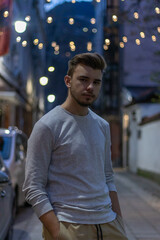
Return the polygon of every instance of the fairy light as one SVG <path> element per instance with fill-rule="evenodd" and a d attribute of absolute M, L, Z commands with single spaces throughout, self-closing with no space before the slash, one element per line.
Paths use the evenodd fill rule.
<path fill-rule="evenodd" d="M 69 46 L 71 46 L 75 45 L 74 41 L 70 41 L 69 44 Z"/>
<path fill-rule="evenodd" d="M 41 49 L 39 50 L 43 49 L 43 43 L 39 43 L 38 45 L 38 49 Z"/>
<path fill-rule="evenodd" d="M 4 11 L 3 15 L 5 19 L 6 18 L 9 16 L 9 12 L 8 11 Z"/>
<path fill-rule="evenodd" d="M 152 35 L 152 41 L 156 42 L 157 39 L 155 35 Z"/>
<path fill-rule="evenodd" d="M 54 47 L 55 51 L 57 51 L 58 52 L 60 48 L 59 45 L 57 45 Z"/>
<path fill-rule="evenodd" d="M 31 19 L 31 17 L 30 16 L 26 16 L 25 19 L 28 23 Z"/>
<path fill-rule="evenodd" d="M 156 7 L 155 10 L 156 13 L 159 14 L 160 14 L 160 8 Z"/>
<path fill-rule="evenodd" d="M 121 48 L 124 48 L 124 42 L 120 42 L 119 44 Z"/>
<path fill-rule="evenodd" d="M 108 46 L 104 44 L 103 47 L 103 49 L 107 51 L 108 50 Z"/>
<path fill-rule="evenodd" d="M 92 51 L 92 42 L 88 42 L 87 45 L 87 49 L 88 51 Z"/>
<path fill-rule="evenodd" d="M 54 72 L 55 71 L 55 67 L 51 66 L 49 67 L 48 68 L 49 73 L 50 72 Z"/>
<path fill-rule="evenodd" d="M 47 98 L 48 102 L 53 103 L 55 100 L 55 95 L 53 94 L 51 94 L 47 96 Z"/>
<path fill-rule="evenodd" d="M 38 45 L 39 41 L 38 39 L 34 39 L 33 43 L 35 44 L 33 45 Z"/>
<path fill-rule="evenodd" d="M 144 32 L 140 32 L 140 36 L 141 38 L 145 38 L 145 33 Z"/>
<path fill-rule="evenodd" d="M 160 27 L 157 27 L 157 30 L 159 34 L 160 32 Z"/>
<path fill-rule="evenodd" d="M 54 48 L 57 44 L 54 40 L 51 44 L 52 47 Z"/>
<path fill-rule="evenodd" d="M 76 4 L 76 0 L 72 0 L 73 5 L 75 2 Z"/>
<path fill-rule="evenodd" d="M 90 20 L 91 24 L 95 24 L 96 23 L 96 19 L 95 18 L 91 18 Z"/>
<path fill-rule="evenodd" d="M 97 3 L 100 3 L 102 1 L 100 0 L 96 0 Z"/>
<path fill-rule="evenodd" d="M 88 32 L 88 28 L 84 27 L 83 30 L 83 32 Z"/>
<path fill-rule="evenodd" d="M 117 23 L 118 19 L 117 15 L 112 15 L 112 19 L 115 23 L 116 21 Z"/>
<path fill-rule="evenodd" d="M 21 41 L 21 37 L 19 35 L 16 39 L 16 42 L 20 42 Z"/>
<path fill-rule="evenodd" d="M 138 12 L 134 12 L 134 17 L 135 19 L 139 19 L 139 15 Z"/>
<path fill-rule="evenodd" d="M 92 31 L 93 33 L 97 33 L 97 29 L 95 28 L 93 28 Z"/>
<path fill-rule="evenodd" d="M 47 23 L 50 24 L 53 22 L 53 18 L 51 16 L 47 18 Z"/>
<path fill-rule="evenodd" d="M 70 47 L 71 51 L 75 51 L 76 50 L 76 46 L 75 45 L 71 45 Z"/>
<path fill-rule="evenodd" d="M 69 21 L 68 21 L 70 25 L 73 25 L 74 23 L 74 19 L 72 18 L 70 18 Z"/>
<path fill-rule="evenodd" d="M 46 2 L 50 3 L 52 1 L 50 0 L 46 0 Z"/>
<path fill-rule="evenodd" d="M 48 83 L 48 78 L 44 76 L 40 78 L 39 81 L 42 86 L 46 86 Z"/>
<path fill-rule="evenodd" d="M 126 36 L 123 36 L 122 40 L 123 38 L 123 42 L 127 43 L 128 40 Z"/>
<path fill-rule="evenodd" d="M 59 51 L 54 51 L 55 56 L 56 55 L 59 55 Z"/>
<path fill-rule="evenodd" d="M 140 45 L 141 44 L 140 39 L 136 39 L 135 41 L 137 45 Z"/>
<path fill-rule="evenodd" d="M 27 45 L 27 41 L 23 41 L 22 44 L 23 47 L 26 47 Z"/>
<path fill-rule="evenodd" d="M 110 40 L 109 39 L 105 39 L 105 42 L 108 47 L 110 44 Z"/>

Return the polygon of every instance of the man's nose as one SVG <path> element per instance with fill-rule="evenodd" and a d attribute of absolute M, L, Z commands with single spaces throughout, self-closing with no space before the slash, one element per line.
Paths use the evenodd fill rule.
<path fill-rule="evenodd" d="M 93 90 L 93 83 L 89 83 L 87 87 L 88 90 Z"/>

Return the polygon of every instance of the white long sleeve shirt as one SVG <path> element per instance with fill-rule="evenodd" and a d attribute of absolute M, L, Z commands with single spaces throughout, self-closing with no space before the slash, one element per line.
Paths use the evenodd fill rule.
<path fill-rule="evenodd" d="M 23 189 L 26 195 L 26 199 L 33 207 L 38 217 L 53 209 L 59 220 L 68 222 L 84 224 L 97 224 L 109 222 L 114 220 L 116 216 L 111 207 L 111 200 L 109 196 L 109 191 L 117 191 L 113 179 L 113 173 L 110 152 L 110 135 L 109 124 L 103 119 L 89 109 L 89 113 L 85 116 L 80 116 L 74 115 L 64 109 L 59 105 L 41 118 L 35 125 L 29 140 L 28 145 L 25 180 Z"/>

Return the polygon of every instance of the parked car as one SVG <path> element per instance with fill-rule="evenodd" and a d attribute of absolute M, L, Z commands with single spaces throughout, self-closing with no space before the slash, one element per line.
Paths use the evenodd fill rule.
<path fill-rule="evenodd" d="M 3 148 L 1 149 L 1 153 L 5 164 L 6 166 L 9 170 L 11 176 L 12 182 L 13 187 L 15 192 L 15 198 L 16 206 L 22 206 L 25 202 L 25 197 L 23 191 L 22 193 L 22 188 L 24 180 L 25 174 L 25 162 L 26 158 L 27 142 L 27 136 L 20 130 L 16 127 L 9 127 L 8 129 L 4 129 L 0 128 L 0 137 L 2 142 L 3 140 Z"/>
<path fill-rule="evenodd" d="M 11 182 L 11 179 L 9 175 L 9 172 L 5 166 L 3 162 L 1 156 L 0 159 L 0 240 L 11 240 L 12 238 L 12 231 L 14 215 L 14 206 L 15 208 L 14 201 L 14 193 Z"/>

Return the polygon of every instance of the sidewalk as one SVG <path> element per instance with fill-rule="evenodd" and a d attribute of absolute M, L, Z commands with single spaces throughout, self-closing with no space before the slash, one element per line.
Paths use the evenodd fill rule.
<path fill-rule="evenodd" d="M 122 213 L 124 219 L 127 235 L 129 240 L 160 240 L 160 186 L 152 181 L 136 175 L 127 172 L 122 170 L 115 169 L 115 179 L 119 197 Z"/>
<path fill-rule="evenodd" d="M 115 180 L 117 188 L 123 217 L 128 238 L 128 240 L 160 240 L 160 185 L 142 177 L 129 173 L 121 169 L 114 169 L 115 173 Z M 41 232 L 42 230 L 42 226 L 40 222 L 36 216 L 31 208 L 22 208 L 17 217 L 14 227 L 14 233 L 13 240 L 42 240 Z"/>

